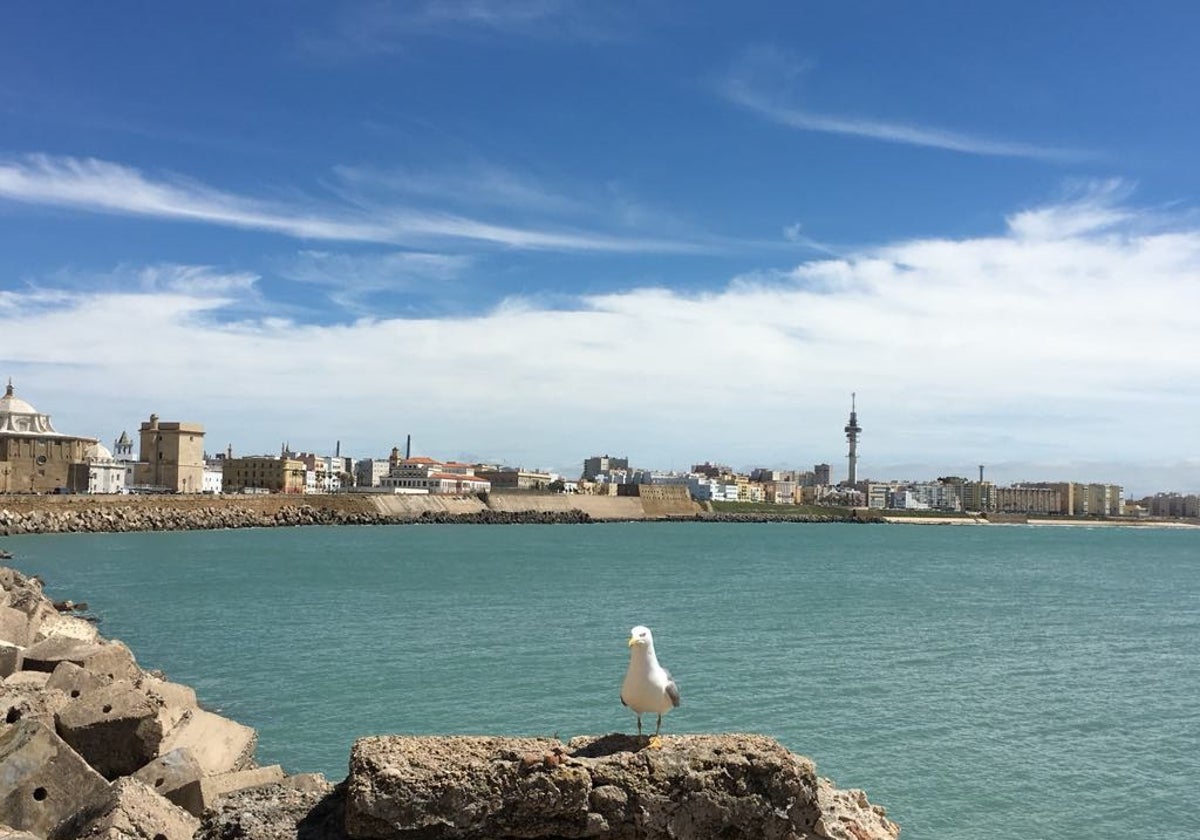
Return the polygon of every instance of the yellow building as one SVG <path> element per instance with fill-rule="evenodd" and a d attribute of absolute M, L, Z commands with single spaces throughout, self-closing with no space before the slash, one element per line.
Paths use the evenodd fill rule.
<path fill-rule="evenodd" d="M 306 478 L 306 465 L 300 460 L 263 455 L 224 459 L 222 463 L 222 489 L 224 493 L 266 492 L 304 494 Z"/>
<path fill-rule="evenodd" d="M 29 403 L 15 396 L 13 385 L 10 378 L 4 395 L 0 400 L 0 493 L 43 493 L 71 489 L 73 468 L 85 462 L 87 451 L 97 443 L 97 439 L 77 437 L 61 434 L 54 430 L 49 415 L 40 413 Z"/>
<path fill-rule="evenodd" d="M 139 488 L 162 492 L 185 493 L 203 493 L 204 448 L 203 444 L 204 430 L 202 424 L 175 422 L 161 422 L 156 414 L 151 414 L 149 421 L 141 423 L 139 459 L 134 468 L 134 484 Z"/>

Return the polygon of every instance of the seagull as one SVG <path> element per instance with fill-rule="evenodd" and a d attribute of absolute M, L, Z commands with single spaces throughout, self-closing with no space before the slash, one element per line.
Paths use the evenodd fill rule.
<path fill-rule="evenodd" d="M 637 716 L 638 738 L 642 736 L 642 714 L 657 713 L 657 721 L 655 734 L 649 743 L 652 748 L 661 748 L 660 732 L 663 714 L 680 705 L 680 695 L 678 687 L 668 671 L 661 666 L 656 658 L 651 630 L 644 626 L 636 626 L 631 629 L 627 645 L 630 649 L 630 659 L 620 694 L 621 703 L 634 711 Z"/>

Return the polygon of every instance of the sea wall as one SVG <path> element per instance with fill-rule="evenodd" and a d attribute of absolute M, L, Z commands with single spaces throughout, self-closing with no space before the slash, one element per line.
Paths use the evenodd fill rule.
<path fill-rule="evenodd" d="M 287 775 L 280 766 L 261 767 L 255 762 L 256 731 L 204 709 L 191 688 L 171 682 L 161 672 L 143 670 L 124 643 L 103 638 L 72 601 L 51 602 L 39 580 L 0 566 L 0 839 L 49 840 L 152 838 L 156 840 L 383 840 L 387 838 L 482 840 L 594 838 L 601 840 L 761 840 L 895 840 L 900 829 L 859 790 L 840 790 L 817 774 L 811 761 L 762 736 L 738 734 L 669 736 L 653 747 L 645 738 L 616 734 L 572 739 L 445 736 L 376 736 L 357 739 L 350 753 L 348 778 L 335 785 L 318 774 Z"/>
<path fill-rule="evenodd" d="M 593 521 L 634 520 L 692 517 L 701 509 L 691 501 L 665 504 L 655 498 L 649 511 L 639 497 L 627 497 L 493 492 L 484 496 L 401 495 L 381 494 L 202 496 L 56 496 L 16 495 L 0 496 L 0 536 L 38 533 L 190 530 L 309 525 L 372 525 L 446 522 L 490 524 L 529 523 L 577 523 Z"/>

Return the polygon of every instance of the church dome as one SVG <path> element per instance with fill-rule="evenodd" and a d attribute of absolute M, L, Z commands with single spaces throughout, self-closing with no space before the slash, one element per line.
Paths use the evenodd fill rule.
<path fill-rule="evenodd" d="M 111 461 L 113 460 L 111 451 L 101 443 L 97 442 L 88 447 L 85 453 L 85 460 L 94 462 Z"/>
<path fill-rule="evenodd" d="M 0 400 L 0 415 L 9 414 L 37 415 L 36 409 L 28 402 L 15 396 L 13 386 L 10 380 L 6 389 L 5 394 Z"/>
<path fill-rule="evenodd" d="M 10 378 L 3 397 L 0 397 L 0 433 L 4 432 L 35 435 L 57 435 L 50 421 L 49 415 L 39 413 L 31 404 L 15 396 L 13 384 Z"/>

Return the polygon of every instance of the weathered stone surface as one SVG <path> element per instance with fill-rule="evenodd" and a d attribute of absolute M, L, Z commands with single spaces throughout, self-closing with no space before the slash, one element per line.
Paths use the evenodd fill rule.
<path fill-rule="evenodd" d="M 188 711 L 181 722 L 167 735 L 161 745 L 161 750 L 165 752 L 183 747 L 190 749 L 206 775 L 213 775 L 247 768 L 252 764 L 254 751 L 257 743 L 257 734 L 254 729 L 198 708 Z"/>
<path fill-rule="evenodd" d="M 11 685 L 6 682 L 0 685 L 0 732 L 7 726 L 23 720 L 40 722 L 53 731 L 55 727 L 55 715 L 68 701 L 63 692 L 43 690 L 40 686 Z"/>
<path fill-rule="evenodd" d="M 103 801 L 77 814 L 53 832 L 50 840 L 142 840 L 191 840 L 200 823 L 198 819 L 156 793 L 141 781 L 124 777 L 114 783 Z"/>
<path fill-rule="evenodd" d="M 51 672 L 62 662 L 68 661 L 82 667 L 88 658 L 99 651 L 99 645 L 93 642 L 86 642 L 72 637 L 62 636 L 55 636 L 44 639 L 25 649 L 25 670 Z"/>
<path fill-rule="evenodd" d="M 280 765 L 272 765 L 267 767 L 263 767 L 215 775 L 198 779 L 182 787 L 171 796 L 172 801 L 196 816 L 200 816 L 220 798 L 232 792 L 279 783 L 284 780 L 285 775 Z"/>
<path fill-rule="evenodd" d="M 57 715 L 57 731 L 91 766 L 110 780 L 119 776 L 132 774 L 158 755 L 163 734 L 157 718 L 157 710 L 145 695 L 124 683 L 113 683 L 70 701 Z"/>
<path fill-rule="evenodd" d="M 866 838 L 897 838 L 901 828 L 886 817 L 886 810 L 881 806 L 871 804 L 864 791 L 855 789 L 837 790 L 830 781 L 822 778 L 819 782 L 818 797 L 821 813 L 815 828 L 817 836 L 831 840 L 862 840 Z"/>
<path fill-rule="evenodd" d="M 23 648 L 6 642 L 0 642 L 0 680 L 1 680 L 22 669 L 23 661 Z"/>
<path fill-rule="evenodd" d="M 50 605 L 44 612 L 38 631 L 38 637 L 42 639 L 51 638 L 63 638 L 85 643 L 95 643 L 99 638 L 98 630 L 91 622 L 74 616 L 60 615 Z"/>
<path fill-rule="evenodd" d="M 678 736 L 665 738 L 662 750 L 645 749 L 645 741 L 621 735 L 575 739 L 565 746 L 552 739 L 378 737 L 359 739 L 352 751 L 346 797 L 346 833 L 356 840 L 395 838 L 584 838 L 704 840 L 708 838 L 786 840 L 814 837 L 821 814 L 814 767 L 808 760 L 791 753 L 770 738 L 751 735 Z M 858 840 L 893 835 L 863 834 Z"/>
<path fill-rule="evenodd" d="M 101 644 L 83 659 L 81 664 L 84 669 L 110 680 L 121 680 L 135 682 L 141 678 L 141 671 L 138 667 L 131 651 L 125 644 L 119 641 L 108 641 Z"/>
<path fill-rule="evenodd" d="M 234 792 L 219 800 L 216 807 L 206 812 L 194 840 L 347 840 L 343 825 L 344 815 L 342 788 L 327 783 L 309 789 L 297 789 L 289 784 L 290 780 L 284 783 Z"/>
<path fill-rule="evenodd" d="M 0 822 L 44 837 L 65 820 L 104 797 L 108 790 L 108 783 L 48 727 L 31 720 L 17 722 L 0 733 Z"/>
<path fill-rule="evenodd" d="M 49 673 L 41 671 L 20 670 L 4 678 L 4 685 L 16 688 L 22 688 L 38 690 L 45 689 L 50 677 Z"/>
<path fill-rule="evenodd" d="M 33 643 L 40 623 L 23 611 L 6 605 L 0 607 L 0 642 L 6 642 L 13 645 L 24 647 Z"/>
<path fill-rule="evenodd" d="M 194 690 L 187 686 L 167 681 L 155 676 L 144 674 L 138 684 L 138 688 L 150 698 L 159 708 L 158 716 L 164 733 L 168 733 L 175 728 L 190 710 L 197 708 L 197 700 Z"/>
<path fill-rule="evenodd" d="M 63 661 L 58 664 L 47 681 L 46 688 L 62 691 L 69 698 L 73 700 L 83 695 L 99 689 L 108 684 L 110 681 L 70 661 Z"/>
<path fill-rule="evenodd" d="M 40 840 L 42 839 L 33 834 L 26 831 L 14 829 L 9 826 L 4 825 L 0 825 L 0 840 Z"/>
<path fill-rule="evenodd" d="M 161 755 L 137 771 L 133 776 L 148 785 L 161 795 L 166 797 L 177 805 L 183 805 L 176 793 L 182 788 L 200 779 L 203 775 L 203 771 L 196 759 L 188 748 L 179 748 Z"/>

